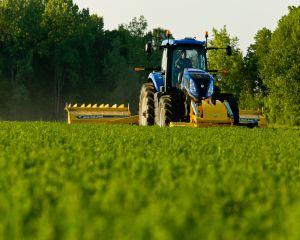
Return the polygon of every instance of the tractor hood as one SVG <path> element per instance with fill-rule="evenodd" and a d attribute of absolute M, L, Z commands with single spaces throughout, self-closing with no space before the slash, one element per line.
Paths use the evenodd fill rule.
<path fill-rule="evenodd" d="M 212 76 L 206 72 L 202 70 L 196 69 L 185 69 L 182 80 L 181 85 L 181 89 L 187 92 L 194 100 L 199 101 L 209 98 L 213 95 L 214 91 L 214 80 Z"/>

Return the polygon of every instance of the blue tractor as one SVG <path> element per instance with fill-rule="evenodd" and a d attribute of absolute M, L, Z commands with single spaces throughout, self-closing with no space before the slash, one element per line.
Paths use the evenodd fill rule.
<path fill-rule="evenodd" d="M 161 126 L 187 126 L 202 127 L 216 125 L 239 125 L 239 113 L 238 102 L 232 94 L 227 94 L 221 93 L 219 89 L 215 84 L 214 78 L 208 68 L 207 53 L 209 50 L 222 49 L 226 50 L 228 56 L 232 55 L 232 51 L 230 46 L 223 48 L 213 48 L 207 46 L 207 39 L 208 35 L 206 35 L 206 41 L 201 41 L 191 38 L 187 38 L 180 40 L 171 39 L 169 34 L 168 39 L 162 42 L 160 48 L 163 50 L 161 67 L 154 69 L 146 69 L 138 68 L 135 70 L 152 70 L 148 77 L 147 81 L 141 88 L 139 107 L 139 125 L 144 126 L 158 125 Z M 146 46 L 146 52 L 150 54 L 154 50 L 150 41 Z"/>
<path fill-rule="evenodd" d="M 231 56 L 232 52 L 230 45 L 224 48 L 207 47 L 207 42 L 208 34 L 206 34 L 206 41 L 197 41 L 196 39 L 190 38 L 179 40 L 170 39 L 170 34 L 167 34 L 167 40 L 163 41 L 160 47 L 163 51 L 162 62 L 161 67 L 155 68 L 135 68 L 136 72 L 146 70 L 151 71 L 146 82 L 141 89 L 139 105 L 139 116 L 132 116 L 129 107 L 123 104 L 119 105 L 99 104 L 67 104 L 65 109 L 68 114 L 68 124 L 89 123 L 130 124 L 138 124 L 144 126 L 150 126 L 154 125 L 165 126 L 190 126 L 195 127 L 244 125 L 249 126 L 267 126 L 267 121 L 261 111 L 255 111 L 249 110 L 239 111 L 238 102 L 232 94 L 221 93 L 219 88 L 215 85 L 215 81 L 211 73 L 216 72 L 208 69 L 207 53 L 209 50 L 226 49 L 227 55 Z M 150 54 L 154 50 L 150 41 L 146 46 L 146 52 Z"/>

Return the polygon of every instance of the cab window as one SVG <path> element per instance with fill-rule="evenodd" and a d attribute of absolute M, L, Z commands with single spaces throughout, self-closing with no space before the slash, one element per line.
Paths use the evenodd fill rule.
<path fill-rule="evenodd" d="M 183 75 L 185 69 L 192 68 L 203 70 L 205 70 L 205 54 L 203 50 L 204 49 L 194 48 L 176 48 L 178 49 L 174 49 L 173 55 L 172 68 L 172 85 L 175 86 L 181 83 Z"/>

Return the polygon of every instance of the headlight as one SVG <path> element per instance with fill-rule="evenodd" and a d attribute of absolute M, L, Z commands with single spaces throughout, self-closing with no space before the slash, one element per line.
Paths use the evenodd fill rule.
<path fill-rule="evenodd" d="M 214 81 L 212 80 L 211 79 L 208 91 L 208 97 L 211 97 L 213 95 L 214 91 Z"/>
<path fill-rule="evenodd" d="M 196 85 L 193 79 L 190 79 L 190 91 L 193 96 L 198 97 L 198 93 L 197 90 Z"/>

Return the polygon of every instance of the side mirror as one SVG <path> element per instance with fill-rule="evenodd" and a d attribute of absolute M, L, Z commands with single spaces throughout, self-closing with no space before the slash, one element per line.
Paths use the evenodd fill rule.
<path fill-rule="evenodd" d="M 228 56 L 232 56 L 232 47 L 231 46 L 227 46 L 226 48 L 226 52 Z"/>
<path fill-rule="evenodd" d="M 145 47 L 145 50 L 147 54 L 151 54 L 153 50 L 153 46 L 151 41 L 147 42 L 147 43 Z"/>

